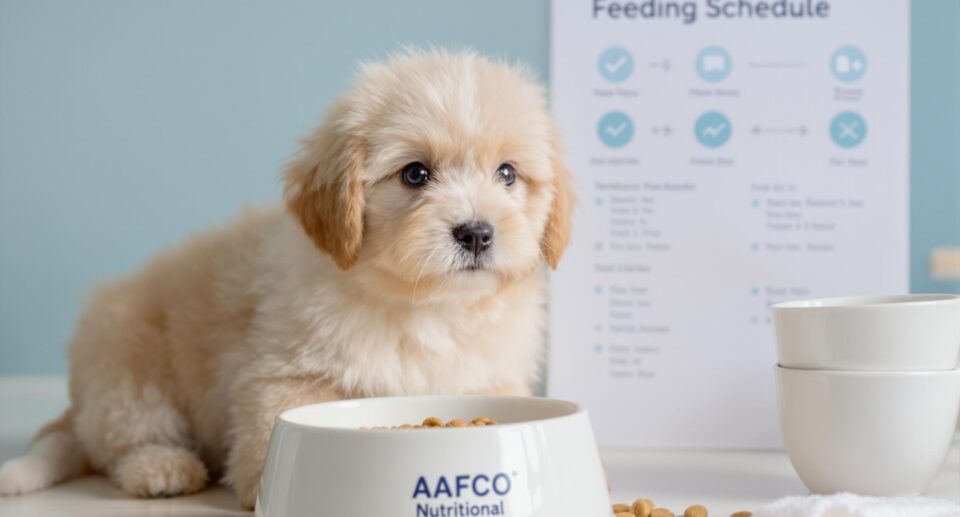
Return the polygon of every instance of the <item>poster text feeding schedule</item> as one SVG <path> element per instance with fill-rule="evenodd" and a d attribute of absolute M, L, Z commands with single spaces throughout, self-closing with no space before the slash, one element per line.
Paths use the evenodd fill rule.
<path fill-rule="evenodd" d="M 572 244 L 552 280 L 548 395 L 584 403 L 591 414 L 601 446 L 767 447 L 780 445 L 773 370 L 777 358 L 768 306 L 779 301 L 840 295 L 901 293 L 908 291 L 909 5 L 907 0 L 648 1 L 554 0 L 552 8 L 551 98 L 566 146 L 566 162 L 576 178 L 579 201 Z"/>

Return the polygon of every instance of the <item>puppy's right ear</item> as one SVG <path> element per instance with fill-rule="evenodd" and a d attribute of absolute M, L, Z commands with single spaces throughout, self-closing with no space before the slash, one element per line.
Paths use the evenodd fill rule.
<path fill-rule="evenodd" d="M 363 235 L 363 177 L 364 151 L 361 138 L 343 123 L 348 110 L 346 103 L 341 101 L 330 110 L 322 126 L 302 142 L 303 148 L 296 158 L 288 164 L 284 172 L 284 198 L 288 209 L 317 247 L 331 256 L 340 268 L 346 270 L 355 263 L 359 255 Z"/>

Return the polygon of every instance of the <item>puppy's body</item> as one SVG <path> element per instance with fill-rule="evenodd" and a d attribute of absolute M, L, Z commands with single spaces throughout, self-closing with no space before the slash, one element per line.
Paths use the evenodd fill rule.
<path fill-rule="evenodd" d="M 283 409 L 325 400 L 386 395 L 445 393 L 527 393 L 537 374 L 542 345 L 544 278 L 543 259 L 555 265 L 568 237 L 570 194 L 540 90 L 522 72 L 469 54 L 411 54 L 367 69 L 353 94 L 341 100 L 286 170 L 286 206 L 250 211 L 227 226 L 207 232 L 154 258 L 142 271 L 98 289 L 80 321 L 70 348 L 70 409 L 60 420 L 40 431 L 29 455 L 12 460 L 0 470 L 0 493 L 30 492 L 78 474 L 88 467 L 108 474 L 126 491 L 143 497 L 194 492 L 221 473 L 237 490 L 242 506 L 252 507 L 274 417 Z M 454 241 L 451 232 L 482 219 L 495 231 L 493 246 L 482 251 Z M 396 173 L 411 162 L 430 164 L 431 184 L 403 185 Z M 517 182 L 499 181 L 503 169 L 502 163 L 516 164 Z"/>
<path fill-rule="evenodd" d="M 537 272 L 491 296 L 469 302 L 413 304 L 351 277 L 366 275 L 360 266 L 341 272 L 328 257 L 319 254 L 295 221 L 278 209 L 248 213 L 229 226 L 204 234 L 154 259 L 142 272 L 98 290 L 71 346 L 71 395 L 75 430 L 96 469 L 110 472 L 111 463 L 140 443 L 167 443 L 198 451 L 215 476 L 227 460 L 231 441 L 272 423 L 273 414 L 260 414 L 278 400 L 285 407 L 338 398 L 437 393 L 476 393 L 502 389 L 521 391 L 535 379 L 540 349 L 542 273 Z M 117 479 L 133 493 L 149 494 L 148 479 Z"/>

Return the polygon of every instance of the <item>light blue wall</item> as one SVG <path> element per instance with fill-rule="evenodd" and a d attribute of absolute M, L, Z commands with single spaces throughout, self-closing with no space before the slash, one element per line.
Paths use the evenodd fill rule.
<path fill-rule="evenodd" d="M 472 46 L 484 52 L 527 61 L 546 78 L 548 58 L 548 5 L 545 0 L 319 1 L 260 1 L 0 0 L 0 373 L 60 372 L 66 367 L 62 351 L 84 297 L 94 282 L 134 268 L 160 247 L 208 225 L 228 219 L 246 202 L 259 203 L 279 197 L 276 173 L 298 139 L 314 124 L 335 95 L 346 87 L 357 60 L 381 57 L 402 43 Z M 954 0 L 920 0 L 914 8 L 914 154 L 914 286 L 916 290 L 957 289 L 957 284 L 930 284 L 922 270 L 929 246 L 960 243 L 958 160 L 958 7 Z"/>
<path fill-rule="evenodd" d="M 960 0 L 913 0 L 911 26 L 911 64 L 911 111 L 911 289 L 916 292 L 960 292 L 960 281 L 932 280 L 927 273 L 929 252 L 932 248 L 948 245 L 960 248 Z"/>
<path fill-rule="evenodd" d="M 358 60 L 380 58 L 404 44 L 465 46 L 529 62 L 545 76 L 548 53 L 548 3 L 544 1 L 262 1 L 214 0 L 146 1 L 0 0 L 0 373 L 64 371 L 64 346 L 84 297 L 95 282 L 135 268 L 160 247 L 237 213 L 245 202 L 259 203 L 279 197 L 277 172 L 300 138 L 315 124 L 335 95 L 346 88 Z"/>

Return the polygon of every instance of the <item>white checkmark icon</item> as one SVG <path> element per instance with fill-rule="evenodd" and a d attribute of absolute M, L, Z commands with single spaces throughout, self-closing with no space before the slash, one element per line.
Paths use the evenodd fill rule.
<path fill-rule="evenodd" d="M 610 73 L 615 73 L 627 63 L 628 59 L 626 56 L 622 56 L 614 62 L 609 62 L 604 64 L 605 69 Z"/>
<path fill-rule="evenodd" d="M 615 127 L 610 126 L 606 126 L 604 130 L 606 133 L 613 137 L 617 137 L 621 133 L 627 128 L 627 122 L 622 122 Z"/>

